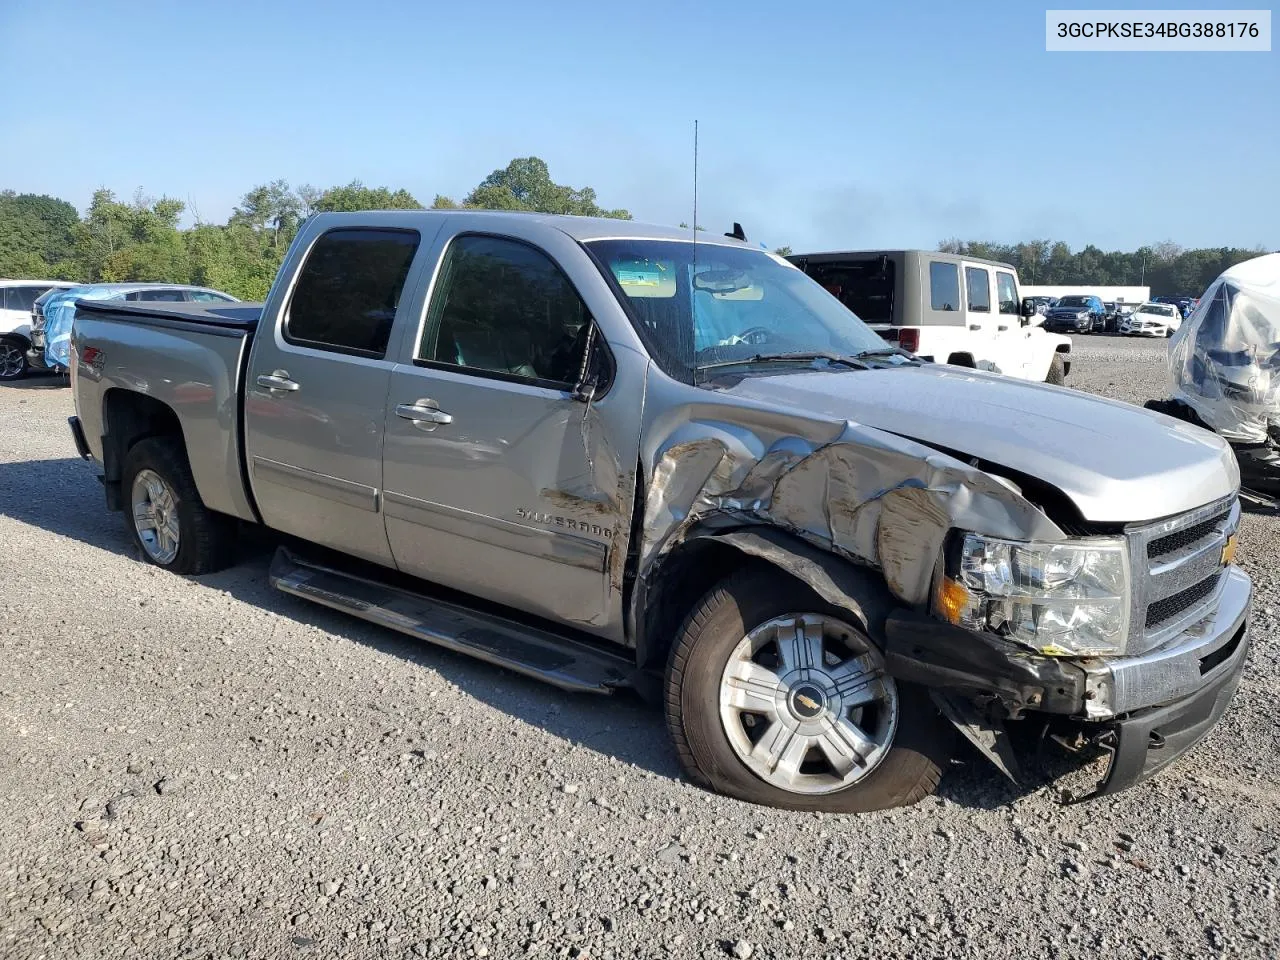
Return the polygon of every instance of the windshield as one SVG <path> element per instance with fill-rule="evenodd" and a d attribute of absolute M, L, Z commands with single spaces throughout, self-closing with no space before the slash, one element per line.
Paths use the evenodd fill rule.
<path fill-rule="evenodd" d="M 670 240 L 600 240 L 586 244 L 621 288 L 641 335 L 665 373 L 691 383 L 699 370 L 717 364 L 750 361 L 756 357 L 806 353 L 846 357 L 893 349 L 834 296 L 786 261 L 762 250 Z"/>
<path fill-rule="evenodd" d="M 1064 307 L 1087 306 L 1088 304 L 1087 298 L 1082 296 L 1064 296 L 1058 302 L 1058 306 Z"/>
<path fill-rule="evenodd" d="M 1173 310 L 1172 306 L 1167 306 L 1163 304 L 1153 304 L 1144 305 L 1140 307 L 1138 312 L 1167 316 L 1172 314 Z"/>

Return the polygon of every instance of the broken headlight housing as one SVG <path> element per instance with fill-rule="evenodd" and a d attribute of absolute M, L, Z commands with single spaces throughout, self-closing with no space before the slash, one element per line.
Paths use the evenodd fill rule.
<path fill-rule="evenodd" d="M 1053 543 L 1017 542 L 958 532 L 947 551 L 945 569 L 934 592 L 934 611 L 946 621 L 972 629 L 987 631 L 1051 656 L 1113 655 L 1123 653 L 1129 628 L 1130 607 L 1128 554 L 1124 538 L 1092 538 Z"/>

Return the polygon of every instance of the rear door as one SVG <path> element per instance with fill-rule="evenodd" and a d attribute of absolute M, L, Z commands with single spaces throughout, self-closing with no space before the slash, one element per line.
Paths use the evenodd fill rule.
<path fill-rule="evenodd" d="M 463 232 L 463 221 L 453 221 L 440 236 L 443 249 L 422 328 L 406 346 L 409 361 L 394 368 L 387 407 L 384 469 L 387 532 L 397 566 L 407 573 L 608 636 L 622 636 L 618 598 L 632 503 L 631 478 L 637 456 L 643 383 L 608 390 L 614 367 L 587 305 L 567 269 L 590 269 L 586 255 L 560 235 L 575 263 L 567 268 L 540 244 L 556 238 Z M 590 366 L 601 385 L 590 404 L 573 395 L 590 339 Z"/>
<path fill-rule="evenodd" d="M 247 373 L 245 391 L 246 455 L 254 495 L 264 521 L 275 529 L 376 562 L 391 564 L 381 509 L 383 426 L 384 410 L 393 362 L 387 358 L 388 343 L 421 238 L 416 229 L 340 227 L 325 232 L 313 242 L 282 305 L 280 317 L 262 318 Z"/>
<path fill-rule="evenodd" d="M 977 368 L 1005 373 L 1007 364 L 1001 353 L 1001 345 L 997 336 L 997 321 L 993 309 L 991 270 L 987 266 L 967 263 L 963 265 L 964 292 L 963 297 L 965 322 Z"/>

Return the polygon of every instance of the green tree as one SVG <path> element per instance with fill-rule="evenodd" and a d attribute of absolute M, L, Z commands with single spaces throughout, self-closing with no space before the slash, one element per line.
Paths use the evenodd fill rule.
<path fill-rule="evenodd" d="M 244 195 L 239 206 L 235 208 L 230 222 L 244 224 L 258 231 L 270 231 L 273 248 L 277 250 L 291 242 L 303 217 L 304 199 L 292 191 L 285 180 L 275 180 L 268 184 L 257 186 Z"/>
<path fill-rule="evenodd" d="M 315 196 L 310 203 L 311 212 L 352 212 L 366 210 L 405 209 L 422 209 L 422 205 L 406 190 L 400 189 L 393 192 L 385 187 L 369 188 L 357 179 L 346 185 L 332 187 Z"/>
<path fill-rule="evenodd" d="M 7 190 L 0 193 L 0 276 L 15 278 L 57 278 L 66 276 L 75 266 L 69 262 L 73 249 L 73 230 L 79 221 L 79 215 L 74 206 L 65 201 L 44 195 L 20 194 Z"/>
<path fill-rule="evenodd" d="M 464 200 L 465 207 L 504 210 L 521 210 L 557 214 L 631 219 L 631 214 L 626 209 L 604 209 L 597 203 L 595 191 L 589 187 L 577 189 L 551 181 L 548 165 L 538 157 L 515 158 L 504 168 L 495 170 L 478 185 Z"/>

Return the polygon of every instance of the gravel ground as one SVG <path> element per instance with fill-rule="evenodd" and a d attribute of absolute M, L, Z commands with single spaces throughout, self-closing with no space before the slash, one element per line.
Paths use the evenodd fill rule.
<path fill-rule="evenodd" d="M 270 543 L 246 543 L 246 561 L 227 573 L 191 580 L 160 573 L 132 556 L 119 516 L 107 514 L 91 468 L 76 458 L 65 426 L 71 396 L 46 380 L 0 387 L 0 531 L 4 618 L 0 639 L 0 886 L 0 955 L 7 957 L 775 957 L 1275 957 L 1279 948 L 1280 807 L 1276 621 L 1280 519 L 1247 517 L 1241 554 L 1260 591 L 1250 670 L 1227 717 L 1199 749 L 1156 780 L 1115 798 L 1063 809 L 1042 792 L 1019 796 L 970 755 L 962 753 L 936 796 L 913 808 L 849 819 L 768 811 L 710 795 L 681 781 L 658 713 L 630 699 L 577 698 L 273 592 L 264 585 Z M 1163 393 L 1162 344 L 1077 337 L 1073 385 L 1137 402 Z"/>

